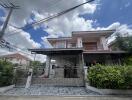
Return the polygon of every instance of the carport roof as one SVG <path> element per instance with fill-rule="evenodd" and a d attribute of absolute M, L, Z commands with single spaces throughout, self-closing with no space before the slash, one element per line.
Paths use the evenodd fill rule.
<path fill-rule="evenodd" d="M 29 49 L 29 51 L 32 51 L 30 52 L 39 54 L 50 55 L 61 54 L 64 55 L 73 55 L 78 54 L 83 52 L 83 49 L 81 48 L 47 48 L 49 49 L 43 48 L 45 49 Z"/>
<path fill-rule="evenodd" d="M 118 54 L 129 53 L 125 51 L 113 51 L 107 50 L 103 50 L 93 51 L 85 50 L 84 49 L 83 54 Z"/>

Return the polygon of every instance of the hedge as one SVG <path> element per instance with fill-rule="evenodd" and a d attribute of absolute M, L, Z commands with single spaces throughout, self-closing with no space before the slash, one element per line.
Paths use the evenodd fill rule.
<path fill-rule="evenodd" d="M 109 66 L 97 64 L 97 65 L 91 67 L 88 71 L 88 77 L 87 75 L 90 85 L 91 85 L 98 88 L 116 89 L 129 89 L 131 88 L 132 90 L 132 66 L 125 65 L 121 66 L 117 65 L 113 65 Z"/>
<path fill-rule="evenodd" d="M 9 62 L 0 60 L 0 87 L 3 86 L 7 86 L 12 84 L 13 82 L 14 77 L 13 70 L 13 65 Z"/>

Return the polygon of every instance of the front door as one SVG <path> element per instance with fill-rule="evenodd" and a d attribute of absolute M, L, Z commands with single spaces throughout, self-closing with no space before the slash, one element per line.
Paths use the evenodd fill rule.
<path fill-rule="evenodd" d="M 64 78 L 77 78 L 77 68 L 75 67 L 70 67 L 65 65 L 64 68 Z"/>

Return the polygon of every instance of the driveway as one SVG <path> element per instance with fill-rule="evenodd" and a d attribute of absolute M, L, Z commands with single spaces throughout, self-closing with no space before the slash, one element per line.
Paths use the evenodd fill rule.
<path fill-rule="evenodd" d="M 71 95 L 73 96 L 78 95 L 82 96 L 83 95 L 87 96 L 88 95 L 101 95 L 98 93 L 94 92 L 90 90 L 88 90 L 86 91 L 85 87 L 60 87 L 54 86 L 56 87 L 50 86 L 42 86 L 36 85 L 38 86 L 32 86 L 28 89 L 26 89 L 23 87 L 16 87 L 0 95 L 19 96 L 33 96 L 31 95 L 38 96 L 70 96 L 68 95 L 72 96 Z"/>
<path fill-rule="evenodd" d="M 132 100 L 132 97 L 128 97 L 118 96 L 0 96 L 0 100 Z"/>

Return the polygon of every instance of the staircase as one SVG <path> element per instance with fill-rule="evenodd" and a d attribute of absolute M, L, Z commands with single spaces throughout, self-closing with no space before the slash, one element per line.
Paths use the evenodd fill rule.
<path fill-rule="evenodd" d="M 32 78 L 31 86 L 32 85 L 38 85 L 53 86 L 84 86 L 84 80 L 81 78 Z M 20 85 L 24 86 L 26 83 L 27 78 L 21 78 L 19 80 L 18 78 L 16 85 L 18 86 L 22 86 Z"/>

